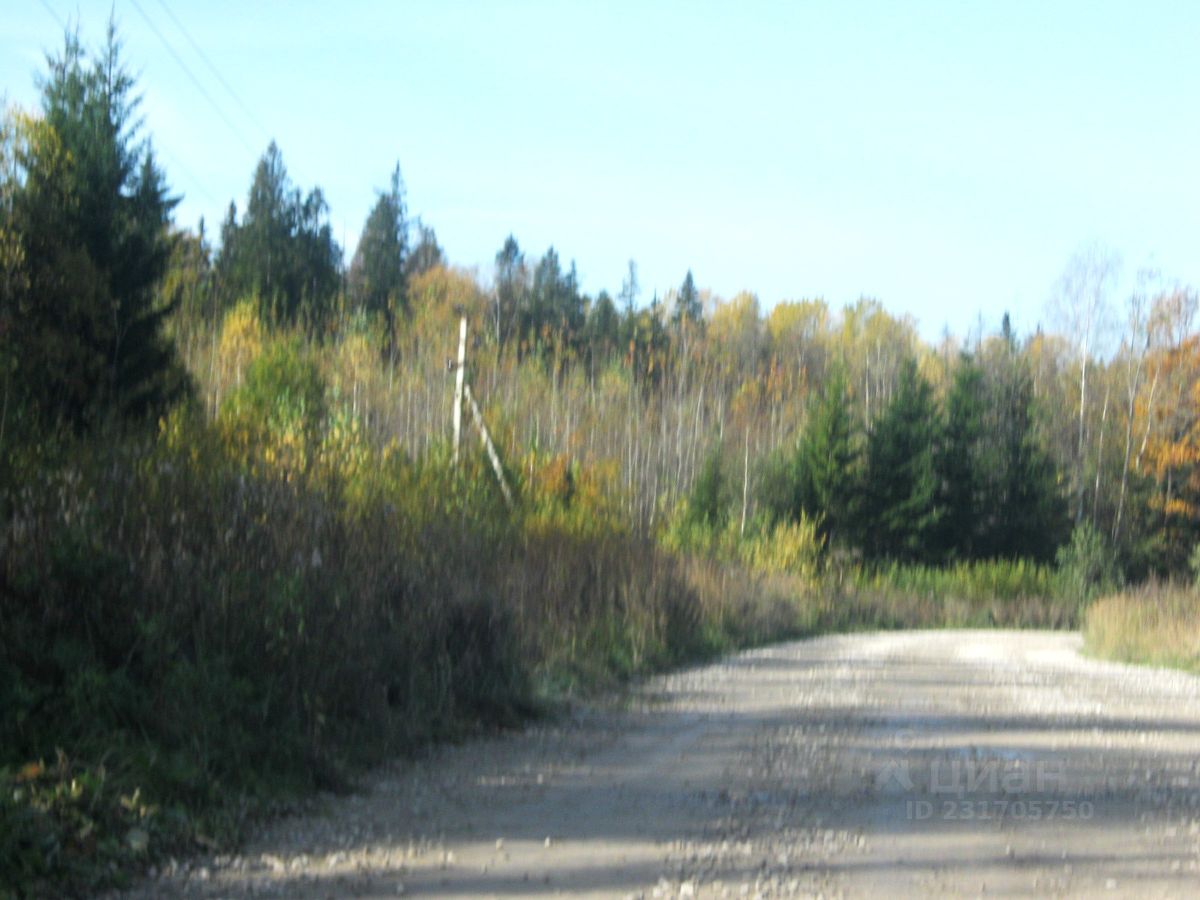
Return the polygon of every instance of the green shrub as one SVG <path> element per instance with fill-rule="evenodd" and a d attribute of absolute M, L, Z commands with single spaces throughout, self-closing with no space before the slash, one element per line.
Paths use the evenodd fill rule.
<path fill-rule="evenodd" d="M 1193 587 L 1200 590 L 1200 542 L 1194 546 L 1189 558 L 1189 568 L 1192 578 Z"/>
<path fill-rule="evenodd" d="M 1083 522 L 1074 528 L 1069 542 L 1060 548 L 1056 556 L 1056 563 L 1062 591 L 1073 595 L 1082 603 L 1086 603 L 1099 594 L 1116 588 L 1121 581 L 1115 560 L 1115 554 L 1100 533 L 1089 522 Z"/>

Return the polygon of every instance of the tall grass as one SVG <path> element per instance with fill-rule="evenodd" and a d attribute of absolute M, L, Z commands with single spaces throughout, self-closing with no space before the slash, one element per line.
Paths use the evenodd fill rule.
<path fill-rule="evenodd" d="M 986 627 L 1063 628 L 1078 627 L 1086 598 L 1071 580 L 1064 577 L 1062 570 L 1022 560 L 996 560 L 937 567 L 892 564 L 875 567 L 856 567 L 834 587 L 843 597 L 842 603 L 855 609 L 855 618 L 883 627 Z"/>
<path fill-rule="evenodd" d="M 727 574 L 697 577 L 687 564 L 606 518 L 594 473 L 576 472 L 568 491 L 557 460 L 533 460 L 518 510 L 506 509 L 482 460 L 471 453 L 455 468 L 445 447 L 416 462 L 393 448 L 371 446 L 331 412 L 312 430 L 285 410 L 254 411 L 254 397 L 243 396 L 213 423 L 181 413 L 164 423 L 159 437 L 94 441 L 16 460 L 3 492 L 0 536 L 0 871 L 29 892 L 91 886 L 109 876 L 107 863 L 235 835 L 246 814 L 298 789 L 340 786 L 354 766 L 436 739 L 522 720 L 556 698 L 753 641 L 796 632 L 791 601 L 781 593 L 760 601 Z M 297 393 L 271 392 L 272 403 L 293 403 Z"/>
<path fill-rule="evenodd" d="M 1088 611 L 1084 625 L 1085 647 L 1096 656 L 1125 662 L 1174 667 L 1200 673 L 1200 596 L 1194 588 L 1172 583 L 1150 583 L 1138 589 L 1105 597 L 1096 602 Z"/>

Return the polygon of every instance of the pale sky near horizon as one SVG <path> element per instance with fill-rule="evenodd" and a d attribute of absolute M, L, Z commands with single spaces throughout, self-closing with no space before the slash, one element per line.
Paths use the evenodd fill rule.
<path fill-rule="evenodd" d="M 139 78 L 146 126 L 174 191 L 183 195 L 176 220 L 191 227 L 203 215 L 213 236 L 231 199 L 243 208 L 255 164 L 272 137 L 300 188 L 322 187 L 348 259 L 368 210 L 398 161 L 407 187 L 409 213 L 433 226 L 451 261 L 490 275 L 492 260 L 510 231 L 533 260 L 552 243 L 564 261 L 575 260 L 584 290 L 618 292 L 630 258 L 638 262 L 643 303 L 679 284 L 690 267 L 699 285 L 725 297 L 751 289 L 767 310 L 779 300 L 822 297 L 836 308 L 866 295 L 916 319 L 925 338 L 995 326 L 1006 309 L 1022 334 L 1049 320 L 1045 306 L 1072 252 L 1096 240 L 1121 255 L 1126 279 L 1112 299 L 1119 303 L 1137 269 L 1153 263 L 1170 279 L 1200 285 L 1200 115 L 1200 4 L 1192 2 L 607 2 L 248 2 L 244 0 L 6 0 L 0 35 L 0 89 L 12 103 L 36 109 L 45 51 L 61 47 L 63 22 L 78 20 L 85 45 L 99 44 L 111 8 L 116 10 L 126 61 Z"/>

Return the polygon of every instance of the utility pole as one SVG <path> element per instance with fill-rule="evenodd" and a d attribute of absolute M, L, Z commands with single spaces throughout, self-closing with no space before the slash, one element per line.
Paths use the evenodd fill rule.
<path fill-rule="evenodd" d="M 465 380 L 465 366 L 467 321 L 464 315 L 460 320 L 458 357 L 455 374 L 455 385 L 454 404 L 452 413 L 453 429 L 453 460 L 455 465 L 459 463 L 463 406 L 464 397 L 469 404 L 474 423 L 479 431 L 483 445 L 507 505 L 510 509 L 514 504 L 514 499 L 504 474 L 500 458 L 469 385 Z M 448 361 L 448 365 L 455 365 Z"/>

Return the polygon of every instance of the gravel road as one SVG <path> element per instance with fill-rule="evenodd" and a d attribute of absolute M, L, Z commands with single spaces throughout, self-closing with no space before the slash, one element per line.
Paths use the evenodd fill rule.
<path fill-rule="evenodd" d="M 654 679 L 623 701 L 590 707 L 567 720 L 435 752 L 428 758 L 379 771 L 361 794 L 328 800 L 325 813 L 275 822 L 241 853 L 168 866 L 126 897 L 314 897 L 477 896 L 714 897 L 1017 895 L 1148 897 L 1200 897 L 1200 678 L 1083 659 L 1077 633 L 941 631 L 833 636 L 748 652 L 711 665 Z"/>

